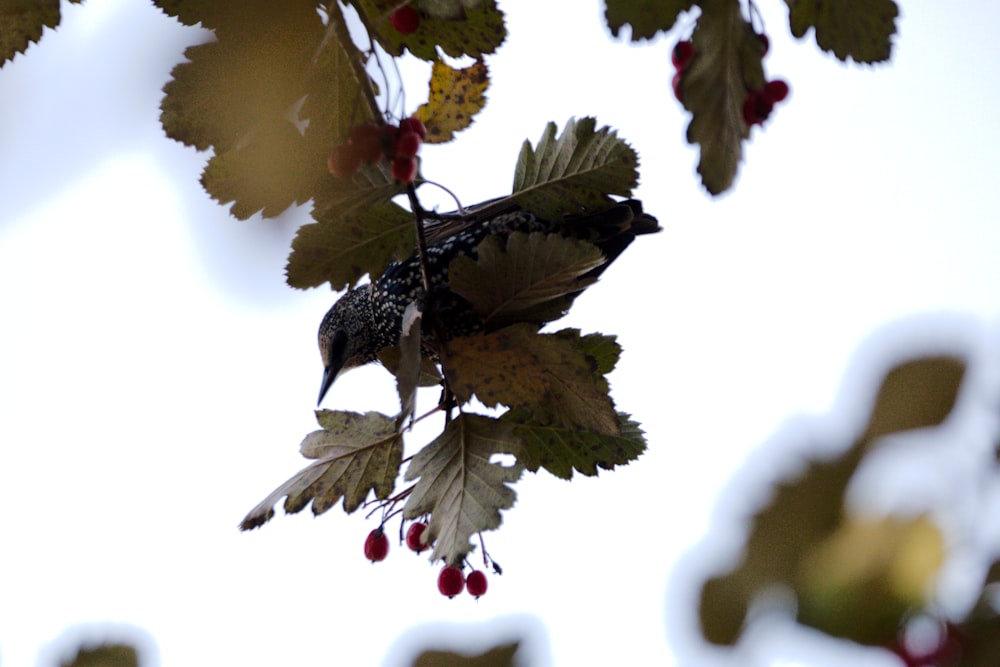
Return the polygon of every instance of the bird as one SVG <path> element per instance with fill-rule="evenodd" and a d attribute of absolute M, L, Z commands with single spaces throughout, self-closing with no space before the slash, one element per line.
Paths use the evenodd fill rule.
<path fill-rule="evenodd" d="M 591 243 L 603 253 L 603 262 L 583 275 L 579 279 L 595 279 L 629 246 L 636 236 L 658 232 L 661 228 L 656 218 L 644 212 L 640 200 L 628 199 L 595 213 L 564 216 L 558 220 L 544 219 L 512 202 L 491 200 L 465 210 L 462 215 L 429 213 L 425 224 L 427 272 L 431 292 L 430 305 L 437 321 L 433 331 L 448 340 L 486 330 L 486 324 L 466 300 L 449 290 L 448 280 L 449 266 L 456 257 L 465 256 L 475 260 L 479 244 L 490 235 L 504 241 L 514 232 L 540 232 Z M 337 377 L 348 370 L 374 362 L 381 349 L 399 344 L 404 312 L 409 304 L 425 298 L 419 253 L 415 253 L 407 259 L 391 263 L 378 279 L 350 289 L 335 302 L 322 319 L 318 332 L 318 343 L 323 366 L 323 375 L 317 405 L 321 402 Z M 431 333 L 424 316 L 423 354 L 434 356 L 426 342 Z M 586 281 L 580 290 L 570 295 L 570 301 L 593 281 Z"/>

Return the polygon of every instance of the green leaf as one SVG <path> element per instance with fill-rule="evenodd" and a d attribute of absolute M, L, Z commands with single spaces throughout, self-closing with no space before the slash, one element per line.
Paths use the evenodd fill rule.
<path fill-rule="evenodd" d="M 452 140 L 456 132 L 463 130 L 471 125 L 474 117 L 484 106 L 486 102 L 485 92 L 489 85 L 488 69 L 483 61 L 479 60 L 471 66 L 461 69 L 452 68 L 440 60 L 435 60 L 433 64 L 428 101 L 419 107 L 415 114 L 425 125 L 427 132 L 426 143 L 444 143 Z"/>
<path fill-rule="evenodd" d="M 313 3 L 304 0 L 282 3 L 220 3 L 217 8 L 205 11 L 215 25 L 217 41 L 188 48 L 184 53 L 189 61 L 175 67 L 161 104 L 161 121 L 168 136 L 203 151 L 212 148 L 214 153 L 202 176 L 202 183 L 211 196 L 225 205 L 233 201 L 232 214 L 241 219 L 260 211 L 269 216 L 277 215 L 293 203 L 306 201 L 326 174 L 326 154 L 332 146 L 306 137 L 302 130 L 306 120 L 298 115 L 315 82 L 314 63 L 326 31 Z M 189 19 L 203 6 L 186 4 L 173 8 Z M 327 128 L 328 124 L 317 119 L 317 129 Z"/>
<path fill-rule="evenodd" d="M 653 38 L 657 33 L 669 31 L 674 25 L 680 13 L 694 7 L 694 0 L 607 0 L 605 16 L 609 29 L 616 38 L 623 25 L 628 24 L 631 29 L 631 41 L 635 42 L 640 40 Z"/>
<path fill-rule="evenodd" d="M 700 145 L 700 158 L 697 170 L 704 186 L 711 194 L 717 195 L 731 187 L 743 155 L 743 140 L 749 136 L 749 128 L 743 119 L 742 108 L 749 91 L 763 89 L 764 79 L 760 42 L 751 25 L 742 16 L 739 3 L 720 0 L 706 0 L 692 37 L 695 55 L 681 82 L 681 97 L 684 105 L 693 115 L 687 130 L 687 142 Z"/>
<path fill-rule="evenodd" d="M 491 455 L 498 453 L 511 453 L 516 443 L 509 426 L 485 416 L 461 413 L 448 423 L 443 433 L 416 454 L 407 469 L 405 478 L 408 482 L 419 478 L 404 507 L 403 518 L 414 519 L 429 513 L 431 517 L 426 530 L 428 543 L 433 543 L 432 561 L 442 559 L 449 564 L 458 564 L 473 548 L 469 540 L 476 533 L 497 528 L 501 523 L 500 510 L 511 508 L 517 496 L 509 485 L 518 480 L 522 472 L 521 465 L 505 466 L 490 462 Z"/>
<path fill-rule="evenodd" d="M 60 0 L 0 0 L 0 67 L 19 53 L 23 53 L 31 43 L 35 43 L 40 40 L 45 27 L 55 29 L 61 21 Z M 74 3 L 78 3 L 82 0 L 70 0 Z"/>
<path fill-rule="evenodd" d="M 614 368 L 619 360 L 622 349 L 616 341 L 616 336 L 593 333 L 579 337 L 581 348 L 587 355 L 595 360 L 597 364 L 597 372 L 603 375 L 610 373 Z M 576 334 L 573 329 L 565 329 L 555 333 L 561 335 Z"/>
<path fill-rule="evenodd" d="M 475 395 L 487 406 L 505 405 L 514 408 L 527 408 L 538 423 L 551 424 L 609 435 L 620 435 L 621 429 L 610 395 L 607 381 L 597 372 L 597 362 L 585 352 L 577 330 L 568 329 L 555 334 L 538 334 L 535 327 L 529 324 L 516 324 L 492 333 L 457 338 L 447 343 L 443 369 L 449 386 L 463 404 Z"/>
<path fill-rule="evenodd" d="M 483 0 L 479 2 L 467 2 L 442 9 L 437 3 L 428 4 L 428 9 L 441 14 L 433 14 L 426 10 L 421 12 L 421 21 L 417 30 L 405 36 L 394 29 L 389 20 L 392 10 L 402 4 L 397 0 L 356 0 L 364 19 L 381 45 L 390 55 L 399 56 L 406 48 L 416 57 L 429 61 L 438 60 L 438 48 L 447 55 L 456 58 L 464 55 L 476 58 L 492 53 L 501 45 L 506 37 L 506 31 L 503 13 L 497 8 L 495 0 Z M 415 5 L 422 10 L 425 4 L 421 2 Z"/>
<path fill-rule="evenodd" d="M 843 61 L 850 57 L 858 62 L 869 63 L 886 61 L 890 58 L 892 46 L 891 38 L 896 32 L 895 20 L 898 15 L 898 8 L 894 0 L 839 0 L 833 3 L 822 0 L 785 0 L 789 8 L 789 20 L 792 33 L 795 37 L 803 37 L 809 28 L 815 28 L 816 41 L 821 49 L 830 52 Z"/>
<path fill-rule="evenodd" d="M 869 439 L 901 431 L 939 425 L 950 413 L 956 400 L 965 372 L 965 363 L 960 359 L 949 357 L 924 357 L 900 364 L 887 374 L 879 390 L 865 437 Z"/>
<path fill-rule="evenodd" d="M 524 208 L 544 219 L 557 220 L 564 214 L 579 214 L 607 208 L 615 204 L 610 195 L 629 196 L 638 182 L 638 157 L 634 150 L 607 126 L 595 131 L 596 121 L 592 117 L 578 120 L 571 119 L 557 138 L 555 123 L 548 123 L 535 149 L 526 140 L 518 158 L 513 187 L 514 199 Z"/>
<path fill-rule="evenodd" d="M 646 450 L 646 442 L 638 423 L 631 420 L 627 413 L 617 413 L 621 426 L 621 435 L 608 435 L 550 424 L 540 423 L 530 409 L 520 408 L 505 413 L 500 421 L 514 426 L 514 435 L 519 437 L 524 443 L 515 453 L 517 460 L 533 473 L 542 467 L 561 479 L 571 479 L 574 469 L 587 476 L 597 475 L 599 468 L 609 470 L 618 465 L 623 465 L 635 459 Z"/>
<path fill-rule="evenodd" d="M 328 281 L 335 290 L 354 285 L 365 273 L 378 277 L 395 258 L 407 255 L 413 250 L 412 214 L 394 203 L 389 202 L 358 212 L 340 216 L 333 212 L 330 218 L 300 227 L 292 245 L 292 250 L 286 269 L 287 281 L 290 286 L 300 288 L 314 287 Z"/>
<path fill-rule="evenodd" d="M 488 329 L 496 329 L 517 322 L 547 322 L 563 316 L 570 306 L 574 295 L 592 283 L 595 279 L 581 279 L 582 275 L 605 262 L 604 254 L 595 245 L 551 234 L 514 232 L 505 241 L 489 235 L 477 248 L 478 256 L 476 260 L 463 256 L 456 258 L 449 266 L 449 283 L 452 291 L 469 301 L 483 320 Z"/>
<path fill-rule="evenodd" d="M 241 523 L 240 530 L 248 530 L 261 526 L 274 516 L 274 506 L 281 497 L 287 496 L 284 506 L 286 514 L 297 513 L 311 502 L 314 515 L 322 514 L 343 498 L 343 508 L 348 513 L 355 511 L 365 500 L 370 490 L 380 499 L 385 499 L 392 493 L 402 460 L 403 441 L 396 428 L 396 420 L 376 412 L 360 413 L 322 410 L 316 413 L 323 430 L 315 431 L 306 436 L 301 445 L 302 456 L 317 460 L 299 472 L 279 487 L 248 513 Z"/>

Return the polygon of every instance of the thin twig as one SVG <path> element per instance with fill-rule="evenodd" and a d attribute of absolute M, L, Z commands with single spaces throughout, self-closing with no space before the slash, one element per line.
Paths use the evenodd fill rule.
<path fill-rule="evenodd" d="M 333 0 L 327 6 L 330 27 L 333 31 L 339 44 L 344 51 L 353 75 L 358 85 L 360 93 L 366 102 L 373 119 L 380 124 L 384 124 L 383 114 L 377 102 L 365 65 L 359 57 L 361 53 L 350 36 L 344 17 L 337 0 Z"/>

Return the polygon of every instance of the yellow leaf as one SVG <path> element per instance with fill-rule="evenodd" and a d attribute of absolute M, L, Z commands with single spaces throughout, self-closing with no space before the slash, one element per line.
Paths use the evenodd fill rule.
<path fill-rule="evenodd" d="M 427 127 L 427 135 L 425 139 L 426 143 L 444 143 L 453 139 L 455 133 L 470 126 L 474 115 L 482 109 L 486 102 L 485 91 L 489 84 L 488 69 L 481 59 L 468 68 L 454 69 L 439 60 L 433 63 L 428 102 L 420 106 L 415 114 Z"/>

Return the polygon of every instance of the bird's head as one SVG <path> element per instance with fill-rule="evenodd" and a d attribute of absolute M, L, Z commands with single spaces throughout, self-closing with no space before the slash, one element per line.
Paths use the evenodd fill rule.
<path fill-rule="evenodd" d="M 321 357 L 324 368 L 318 402 L 319 404 L 339 374 L 351 369 L 374 361 L 379 347 L 375 332 L 372 329 L 372 316 L 371 285 L 363 285 L 348 291 L 333 305 L 323 318 L 318 333 L 318 340 Z"/>

